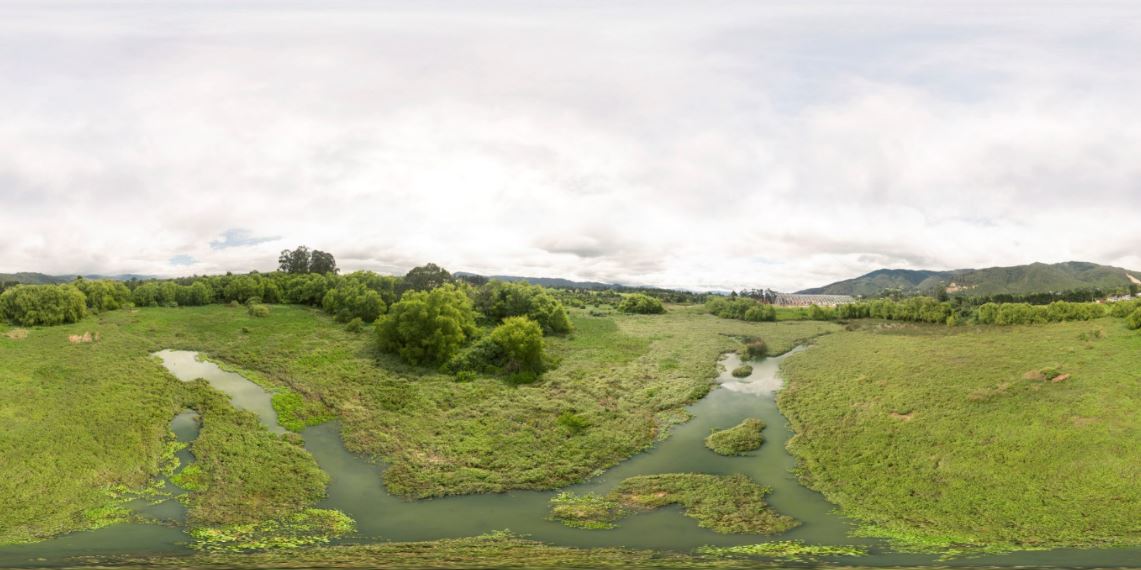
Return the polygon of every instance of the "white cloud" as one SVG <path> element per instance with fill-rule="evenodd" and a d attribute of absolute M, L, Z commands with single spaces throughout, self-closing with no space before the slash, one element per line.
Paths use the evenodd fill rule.
<path fill-rule="evenodd" d="M 1141 123 L 1130 120 L 1141 101 L 1141 84 L 1128 55 L 1141 51 L 1140 9 L 1127 5 L 1040 6 L 976 4 L 917 9 L 914 4 L 816 4 L 576 3 L 559 6 L 528 3 L 212 3 L 0 4 L 0 224 L 0 271 L 180 273 L 273 269 L 280 248 L 303 244 L 335 253 L 343 267 L 398 272 L 430 260 L 455 270 L 569 277 L 690 287 L 808 287 L 887 266 L 936 269 L 1078 259 L 1140 268 Z M 210 247 L 234 230 L 235 247 Z"/>

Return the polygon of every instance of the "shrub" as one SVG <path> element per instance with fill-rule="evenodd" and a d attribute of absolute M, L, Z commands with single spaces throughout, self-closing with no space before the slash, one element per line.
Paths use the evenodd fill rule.
<path fill-rule="evenodd" d="M 731 372 L 732 376 L 739 378 L 747 377 L 752 374 L 753 370 L 752 366 L 746 364 L 737 367 Z"/>
<path fill-rule="evenodd" d="M 253 317 L 260 318 L 268 317 L 270 313 L 270 309 L 267 305 L 258 303 L 248 305 L 248 314 Z"/>
<path fill-rule="evenodd" d="M 0 317 L 20 326 L 53 325 L 76 322 L 86 316 L 87 299 L 79 289 L 70 285 L 18 285 L 0 294 Z"/>
<path fill-rule="evenodd" d="M 97 312 L 119 309 L 131 301 L 132 295 L 130 290 L 122 282 L 105 280 L 95 280 L 77 279 L 73 285 L 85 295 L 87 307 Z"/>
<path fill-rule="evenodd" d="M 767 345 L 763 339 L 759 338 L 752 338 L 745 342 L 745 355 L 749 358 L 756 359 L 766 356 L 768 350 Z"/>
<path fill-rule="evenodd" d="M 1141 307 L 1136 308 L 1130 315 L 1126 317 L 1126 325 L 1129 329 L 1134 330 L 1141 329 Z"/>
<path fill-rule="evenodd" d="M 390 309 L 389 313 L 377 321 L 376 329 L 381 350 L 398 354 L 405 361 L 414 364 L 426 364 L 446 361 L 458 352 L 468 338 L 476 332 L 475 315 L 472 302 L 464 292 L 449 283 L 428 291 L 408 291 Z"/>
<path fill-rule="evenodd" d="M 544 365 L 544 346 L 542 330 L 536 322 L 526 317 L 509 317 L 492 331 L 489 337 L 492 342 L 499 347 L 503 356 L 502 368 L 509 374 L 520 373 L 532 373 L 537 375 L 543 371 Z"/>
<path fill-rule="evenodd" d="M 322 299 L 322 308 L 328 313 L 332 314 L 337 322 L 347 322 L 355 318 L 370 323 L 376 320 L 387 308 L 380 294 L 356 280 L 344 280 L 336 287 L 327 291 Z"/>
<path fill-rule="evenodd" d="M 762 430 L 765 426 L 764 422 L 756 418 L 747 418 L 734 427 L 718 431 L 713 431 L 705 440 L 706 447 L 721 455 L 739 455 L 745 452 L 754 450 L 760 447 L 763 442 Z"/>
<path fill-rule="evenodd" d="M 743 320 L 757 322 L 767 321 L 771 322 L 776 320 L 776 312 L 774 307 L 767 304 L 757 303 L 745 311 Z"/>
<path fill-rule="evenodd" d="M 589 421 L 583 416 L 571 411 L 564 411 L 558 416 L 557 423 L 561 426 L 567 428 L 571 433 L 576 434 L 580 433 L 586 429 L 590 425 Z"/>
<path fill-rule="evenodd" d="M 625 313 L 636 314 L 661 314 L 665 312 L 665 308 L 660 300 L 654 297 L 639 293 L 624 295 L 618 306 L 618 310 Z"/>
<path fill-rule="evenodd" d="M 359 333 L 363 330 L 364 326 L 364 321 L 359 317 L 354 318 L 347 324 L 346 329 L 349 332 L 355 333 Z"/>

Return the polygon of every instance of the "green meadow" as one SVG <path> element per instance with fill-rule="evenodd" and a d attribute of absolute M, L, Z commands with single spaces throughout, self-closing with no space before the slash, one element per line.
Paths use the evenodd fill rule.
<path fill-rule="evenodd" d="M 1141 544 L 1141 413 L 1141 336 L 1116 318 L 1085 322 L 1006 327 L 965 326 L 953 327 L 874 321 L 857 322 L 847 331 L 818 339 L 815 347 L 789 359 L 783 369 L 787 384 L 778 401 L 797 434 L 788 447 L 800 461 L 802 478 L 863 524 L 863 533 L 895 539 L 900 546 L 990 548 L 1095 547 Z"/>

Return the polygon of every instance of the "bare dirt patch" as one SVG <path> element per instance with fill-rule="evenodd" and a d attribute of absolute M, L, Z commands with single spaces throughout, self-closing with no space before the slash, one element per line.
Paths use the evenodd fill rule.
<path fill-rule="evenodd" d="M 68 338 L 69 343 L 75 344 L 80 343 L 86 343 L 97 342 L 99 339 L 99 333 L 93 334 L 89 332 L 86 332 L 82 335 L 69 335 Z"/>
<path fill-rule="evenodd" d="M 28 329 L 21 329 L 17 328 L 6 332 L 5 335 L 8 338 L 12 340 L 21 340 L 27 338 L 28 334 Z"/>
<path fill-rule="evenodd" d="M 893 412 L 895 411 L 889 413 L 889 416 L 893 418 L 904 422 L 908 422 L 912 420 L 914 416 L 914 412 L 903 413 Z"/>

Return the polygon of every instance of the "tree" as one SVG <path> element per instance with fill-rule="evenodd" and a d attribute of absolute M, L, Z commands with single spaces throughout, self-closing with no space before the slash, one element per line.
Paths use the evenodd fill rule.
<path fill-rule="evenodd" d="M 509 374 L 518 382 L 531 382 L 544 370 L 544 350 L 543 331 L 537 322 L 525 316 L 517 316 L 507 318 L 490 333 L 490 340 L 500 348 L 503 356 L 502 369 Z"/>
<path fill-rule="evenodd" d="M 495 322 L 514 316 L 527 316 L 538 323 L 545 333 L 566 333 L 572 329 L 565 307 L 543 287 L 522 282 L 514 283 L 499 281 L 491 281 L 478 289 L 474 296 L 477 309 Z"/>
<path fill-rule="evenodd" d="M 664 306 L 659 299 L 643 294 L 635 293 L 633 294 L 625 295 L 618 307 L 619 310 L 626 313 L 641 314 L 660 314 L 665 312 Z"/>
<path fill-rule="evenodd" d="M 86 315 L 86 298 L 80 290 L 71 285 L 18 285 L 3 292 L 0 296 L 0 317 L 20 326 L 51 325 L 77 322 Z"/>
<path fill-rule="evenodd" d="M 279 271 L 292 274 L 301 274 L 310 272 L 310 266 L 311 254 L 307 247 L 302 245 L 293 250 L 286 249 L 282 251 L 279 257 Z"/>
<path fill-rule="evenodd" d="M 333 315 L 338 322 L 347 322 L 355 318 L 371 323 L 377 319 L 385 310 L 386 306 L 380 294 L 368 288 L 360 282 L 344 280 L 336 288 L 328 290 L 323 298 L 322 307 L 325 311 Z"/>
<path fill-rule="evenodd" d="M 90 280 L 79 278 L 74 282 L 74 286 L 82 292 L 86 298 L 87 307 L 97 312 L 119 309 L 131 301 L 131 292 L 123 282 L 104 280 Z"/>
<path fill-rule="evenodd" d="M 441 363 L 454 355 L 471 335 L 476 332 L 475 313 L 471 300 L 464 292 L 449 283 L 427 291 L 410 291 L 402 296 L 401 300 L 392 306 L 386 316 L 378 320 L 377 329 L 380 350 L 397 354 L 404 360 L 413 364 Z"/>
<path fill-rule="evenodd" d="M 309 261 L 308 272 L 322 274 L 336 274 L 338 271 L 334 257 L 332 254 L 318 250 L 313 250 Z"/>
<path fill-rule="evenodd" d="M 386 275 L 380 275 L 371 271 L 357 271 L 344 276 L 347 281 L 356 281 L 379 294 L 386 305 L 390 305 L 394 303 L 398 300 L 401 283 L 401 278 L 396 276 Z"/>
<path fill-rule="evenodd" d="M 453 283 L 453 276 L 446 270 L 433 263 L 429 263 L 423 266 L 415 267 L 406 274 L 403 280 L 403 291 L 426 291 L 434 289 L 448 283 Z"/>

